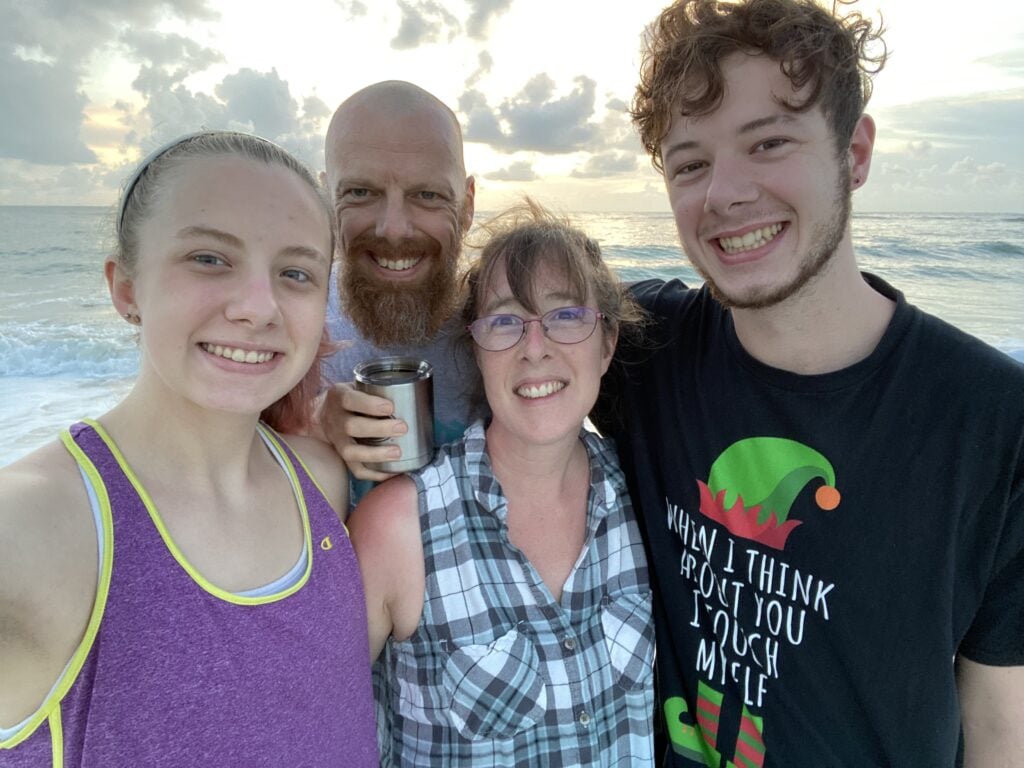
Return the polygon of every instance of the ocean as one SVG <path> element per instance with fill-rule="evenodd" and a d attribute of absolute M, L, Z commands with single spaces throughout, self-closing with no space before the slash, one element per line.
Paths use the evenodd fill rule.
<path fill-rule="evenodd" d="M 132 327 L 119 318 L 110 303 L 102 273 L 103 258 L 112 248 L 113 211 L 102 207 L 0 207 L 0 467 L 14 460 L 55 436 L 60 429 L 83 417 L 101 415 L 129 390 L 138 359 Z M 854 213 L 853 230 L 860 267 L 882 277 L 903 291 L 909 300 L 1024 362 L 1024 214 L 886 214 Z M 692 285 L 700 281 L 680 252 L 671 213 L 583 213 L 571 217 L 601 243 L 606 257 L 623 280 L 632 281 L 652 277 L 680 277 Z"/>

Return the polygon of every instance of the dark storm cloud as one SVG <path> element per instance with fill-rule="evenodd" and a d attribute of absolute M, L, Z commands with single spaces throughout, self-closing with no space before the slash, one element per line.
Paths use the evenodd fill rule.
<path fill-rule="evenodd" d="M 484 177 L 489 180 L 519 182 L 526 182 L 533 181 L 539 178 L 538 174 L 534 171 L 531 164 L 525 161 L 516 161 L 504 168 L 489 173 L 485 173 Z"/>
<path fill-rule="evenodd" d="M 491 20 L 511 8 L 512 0 L 469 0 L 472 12 L 466 23 L 466 32 L 472 39 L 485 39 Z"/>
<path fill-rule="evenodd" d="M 599 126 L 590 121 L 595 111 L 595 81 L 583 76 L 575 77 L 573 90 L 564 96 L 556 97 L 554 81 L 545 73 L 531 78 L 519 93 L 492 108 L 483 94 L 473 88 L 464 92 L 459 102 L 460 109 L 467 118 L 466 140 L 485 143 L 500 151 L 511 152 L 526 150 L 555 154 L 598 149 L 601 142 Z"/>
<path fill-rule="evenodd" d="M 416 2 L 409 2 L 405 0 L 397 0 L 402 16 L 398 32 L 391 42 L 391 47 L 398 50 L 411 49 L 425 44 L 437 42 L 443 38 L 451 41 L 460 31 L 459 21 L 443 5 L 433 0 L 420 0 Z"/>

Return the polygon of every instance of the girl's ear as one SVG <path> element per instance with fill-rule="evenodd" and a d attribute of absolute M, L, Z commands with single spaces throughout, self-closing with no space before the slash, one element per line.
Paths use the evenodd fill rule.
<path fill-rule="evenodd" d="M 121 316 L 133 324 L 139 324 L 139 312 L 135 301 L 133 281 L 128 275 L 122 265 L 113 258 L 106 258 L 104 265 L 104 273 L 113 305 Z"/>

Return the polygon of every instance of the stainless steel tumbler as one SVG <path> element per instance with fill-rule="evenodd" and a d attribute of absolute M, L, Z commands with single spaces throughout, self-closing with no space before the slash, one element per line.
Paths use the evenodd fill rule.
<path fill-rule="evenodd" d="M 404 420 L 409 427 L 405 435 L 390 438 L 361 440 L 364 444 L 381 445 L 398 445 L 402 456 L 396 460 L 366 465 L 383 472 L 397 473 L 415 470 L 427 464 L 432 459 L 434 448 L 434 436 L 432 368 L 428 362 L 411 357 L 383 357 L 362 362 L 354 368 L 355 387 L 359 390 L 391 400 L 394 405 L 394 417 Z"/>

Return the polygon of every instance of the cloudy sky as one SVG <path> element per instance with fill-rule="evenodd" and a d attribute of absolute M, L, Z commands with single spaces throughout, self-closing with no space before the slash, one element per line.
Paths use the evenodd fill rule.
<path fill-rule="evenodd" d="M 428 89 L 454 108 L 464 125 L 468 170 L 478 178 L 478 209 L 491 211 L 524 192 L 567 211 L 667 211 L 662 183 L 643 155 L 624 111 L 635 86 L 641 33 L 665 0 L 288 0 L 276 3 L 237 0 L 0 0 L 0 204 L 113 205 L 119 184 L 141 154 L 174 135 L 202 127 L 251 129 L 292 149 L 317 170 L 323 165 L 322 137 L 332 110 L 351 92 L 380 79 L 408 79 Z M 858 211 L 1024 211 L 1024 4 L 1016 0 L 986 0 L 972 4 L 947 0 L 861 0 L 855 8 L 874 16 L 880 7 L 889 33 L 890 63 L 878 77 L 870 110 L 880 129 L 870 183 L 855 197 Z"/>

